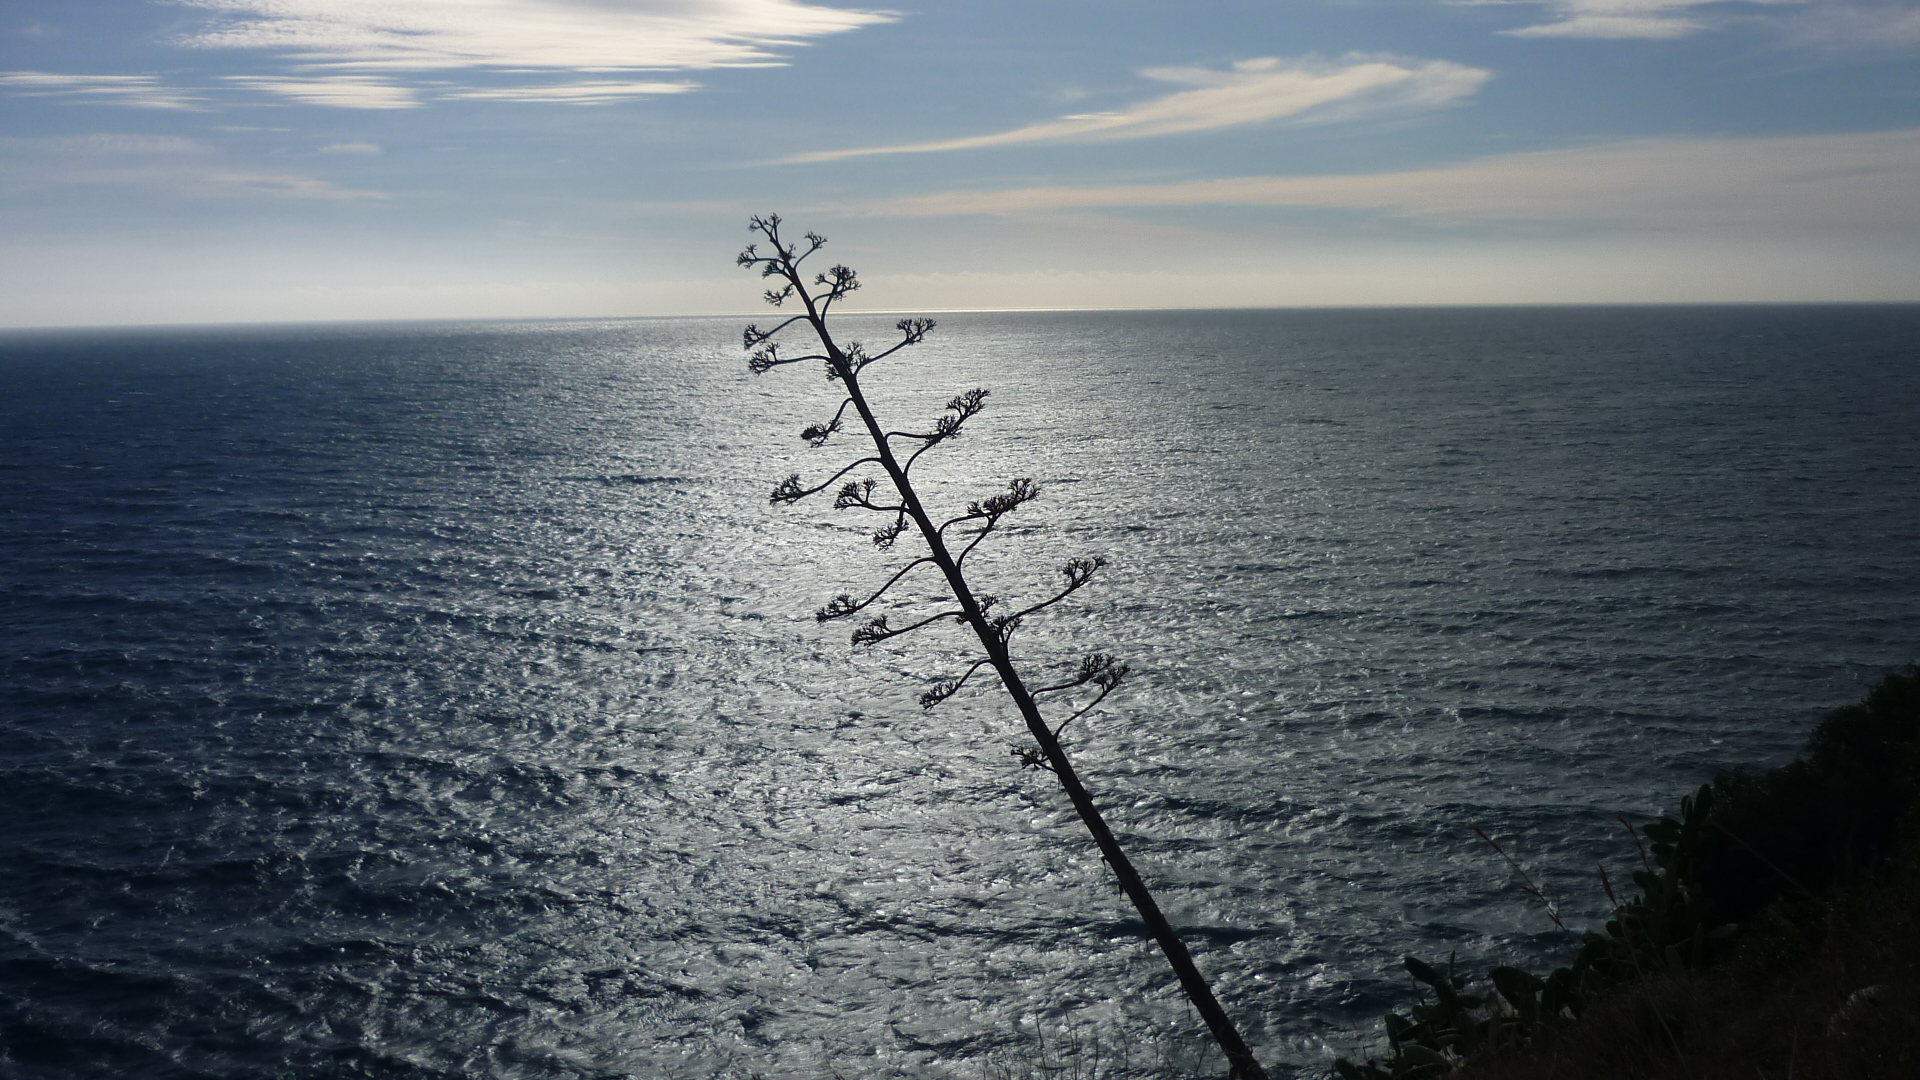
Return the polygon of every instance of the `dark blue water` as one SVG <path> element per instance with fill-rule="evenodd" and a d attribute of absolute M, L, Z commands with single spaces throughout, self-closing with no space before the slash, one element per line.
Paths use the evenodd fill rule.
<path fill-rule="evenodd" d="M 0 342 L 0 1074 L 13 1077 L 983 1076 L 1037 1024 L 1124 1029 L 1145 1048 L 1191 1028 L 1176 991 L 1046 776 L 1016 769 L 1017 720 L 985 687 L 923 714 L 914 698 L 963 654 L 954 636 L 858 654 L 812 610 L 885 574 L 860 522 L 820 506 L 768 507 L 772 480 L 837 467 L 843 449 L 808 450 L 793 434 L 834 403 L 815 371 L 745 375 L 734 320 L 12 334 Z M 1074 741 L 1083 771 L 1227 1002 L 1271 1061 L 1313 1067 L 1401 995 L 1398 956 L 1458 952 L 1464 964 L 1542 961 L 1568 947 L 1469 827 L 1501 837 L 1578 919 L 1598 910 L 1591 865 L 1626 846 L 1612 815 L 1655 813 L 1718 768 L 1784 760 L 1820 713 L 1920 651 L 1920 308 L 1833 307 L 962 315 L 872 383 L 901 423 L 933 415 L 954 390 L 990 386 L 990 409 L 927 475 L 948 504 L 1033 475 L 1047 495 L 980 565 L 1003 597 L 1038 595 L 1063 557 L 1104 553 L 1113 573 L 1077 607 L 1021 632 L 1032 668 L 1106 646 L 1139 674 Z"/>

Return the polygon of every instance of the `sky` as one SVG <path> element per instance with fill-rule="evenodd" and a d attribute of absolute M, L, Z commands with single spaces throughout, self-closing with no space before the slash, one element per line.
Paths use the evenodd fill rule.
<path fill-rule="evenodd" d="M 733 264 L 751 214 L 777 212 L 861 272 L 860 306 L 878 310 L 1744 301 L 1920 301 L 1920 0 L 1022 0 L 932 0 L 873 7 L 779 0 L 7 0 L 0 8 L 0 326 L 687 314 L 752 310 L 760 285 Z"/>

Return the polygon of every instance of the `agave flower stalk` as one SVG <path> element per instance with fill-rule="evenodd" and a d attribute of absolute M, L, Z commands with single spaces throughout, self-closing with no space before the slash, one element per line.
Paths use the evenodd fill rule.
<path fill-rule="evenodd" d="M 1014 664 L 1009 642 L 1025 620 L 1065 600 L 1090 582 L 1105 564 L 1099 557 L 1070 559 L 1059 569 L 1063 582 L 1047 599 L 1011 610 L 993 595 L 974 591 L 966 576 L 966 561 L 1007 516 L 1040 495 L 1032 478 L 1015 478 L 1002 492 L 971 502 L 962 513 L 936 520 L 915 489 L 911 470 L 927 452 L 959 436 L 967 422 L 983 410 L 989 392 L 975 388 L 952 397 L 945 412 L 923 430 L 888 430 L 877 417 L 861 386 L 867 367 L 925 339 L 934 326 L 932 319 L 910 318 L 897 322 L 898 342 L 872 354 L 857 342 L 839 343 L 828 327 L 829 311 L 860 286 L 854 270 L 839 264 L 806 280 L 800 265 L 824 246 L 824 238 L 809 232 L 801 244 L 783 239 L 778 215 L 751 218 L 750 228 L 767 243 L 749 245 L 736 260 L 772 283 L 763 296 L 771 306 L 801 309 L 766 330 L 750 324 L 742 337 L 755 375 L 796 363 L 820 363 L 845 396 L 829 420 L 808 425 L 800 435 L 810 446 L 823 446 L 855 424 L 872 448 L 821 482 L 808 484 L 796 473 L 774 486 L 771 503 L 792 504 L 835 487 L 834 506 L 877 514 L 884 522 L 870 537 L 877 548 L 888 550 L 911 531 L 924 545 L 924 551 L 901 566 L 883 584 L 865 595 L 839 594 L 816 613 L 821 623 L 866 616 L 851 634 L 854 644 L 869 647 L 934 625 L 959 623 L 970 629 L 981 650 L 957 672 L 935 682 L 919 699 L 930 710 L 963 689 L 981 670 L 991 670 L 1019 710 L 1034 744 L 1013 751 L 1024 766 L 1052 772 L 1227 1059 L 1233 1078 L 1264 1080 L 1266 1075 L 1119 843 L 1074 768 L 1061 740 L 1065 728 L 1100 704 L 1124 679 L 1128 667 L 1106 653 L 1087 654 L 1058 680 L 1032 688 Z M 897 626 L 869 610 L 910 575 L 935 571 L 944 578 L 951 604 Z M 803 323 L 818 345 L 784 353 L 776 336 Z M 1064 703 L 1065 718 L 1051 722 L 1042 711 L 1041 698 Z"/>

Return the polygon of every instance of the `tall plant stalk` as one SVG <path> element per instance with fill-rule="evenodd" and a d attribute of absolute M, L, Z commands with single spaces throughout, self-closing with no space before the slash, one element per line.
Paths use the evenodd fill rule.
<path fill-rule="evenodd" d="M 801 362 L 823 362 L 828 378 L 844 388 L 845 397 L 829 421 L 810 425 L 800 434 L 810 445 L 821 446 L 846 429 L 850 410 L 873 449 L 817 485 L 806 485 L 796 473 L 774 487 L 771 502 L 790 505 L 839 484 L 835 508 L 866 510 L 888 519 L 871 537 L 878 548 L 889 549 L 904 535 L 915 531 L 926 548 L 865 598 L 840 594 L 816 613 L 821 622 L 850 618 L 868 610 L 911 573 L 931 569 L 942 575 L 955 605 L 894 628 L 886 615 L 872 616 L 851 633 L 854 644 L 868 646 L 940 623 L 957 622 L 971 629 L 983 652 L 957 674 L 937 681 L 919 700 L 929 710 L 956 693 L 984 667 L 995 674 L 1021 714 L 1035 745 L 1014 750 L 1023 765 L 1053 773 L 1228 1061 L 1233 1078 L 1263 1080 L 1266 1075 L 1110 829 L 1069 759 L 1060 737 L 1068 725 L 1098 705 L 1123 679 L 1128 668 L 1106 653 L 1090 653 L 1061 681 L 1030 689 L 1013 662 L 1009 641 L 1025 619 L 1063 600 L 1087 584 L 1105 563 L 1099 558 L 1072 558 L 1059 569 L 1066 583 L 1048 598 L 1020 609 L 997 613 L 999 598 L 972 590 L 965 575 L 965 561 L 1008 514 L 1040 493 L 1030 478 L 1015 478 L 1004 492 L 970 503 L 964 512 L 939 522 L 927 510 L 912 481 L 911 470 L 925 452 L 953 438 L 984 408 L 987 390 L 972 389 L 953 398 L 926 431 L 889 430 L 879 421 L 861 387 L 861 373 L 871 364 L 923 340 L 935 325 L 929 318 L 902 319 L 898 343 L 871 355 L 857 342 L 838 343 L 827 326 L 828 310 L 860 286 L 853 270 L 838 264 L 806 281 L 800 264 L 826 244 L 824 238 L 808 232 L 804 246 L 782 240 L 778 215 L 751 218 L 750 227 L 772 250 L 749 244 L 736 261 L 774 283 L 763 296 L 775 308 L 795 301 L 802 310 L 766 330 L 750 324 L 742 335 L 754 374 Z M 775 336 L 802 322 L 812 331 L 820 351 L 786 355 Z M 1056 724 L 1045 719 L 1037 699 L 1061 694 L 1071 714 Z M 853 480 L 847 476 L 876 468 L 887 477 L 891 495 L 870 474 Z"/>

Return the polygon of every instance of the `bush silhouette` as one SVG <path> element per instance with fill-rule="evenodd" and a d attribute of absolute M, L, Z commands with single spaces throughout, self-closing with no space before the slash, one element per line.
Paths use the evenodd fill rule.
<path fill-rule="evenodd" d="M 1902 825 L 1916 805 L 1916 778 L 1920 776 L 1920 666 L 1910 665 L 1877 684 L 1862 701 L 1831 711 L 1814 730 L 1801 757 L 1785 766 L 1757 775 L 1740 772 L 1723 774 L 1715 780 L 1715 806 L 1701 856 L 1701 882 L 1717 919 L 1742 923 L 1775 898 L 1790 893 L 1817 895 L 1844 879 L 1877 866 L 1894 847 Z"/>

